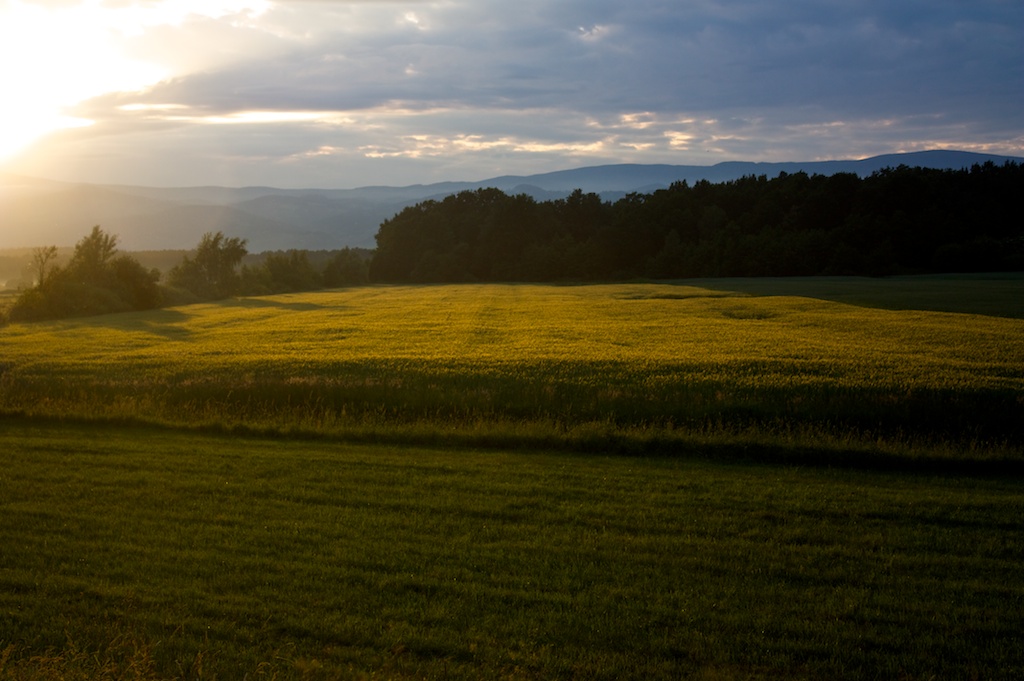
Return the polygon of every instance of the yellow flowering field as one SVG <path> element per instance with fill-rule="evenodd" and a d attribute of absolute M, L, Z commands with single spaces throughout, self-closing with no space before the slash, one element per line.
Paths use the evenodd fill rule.
<path fill-rule="evenodd" d="M 0 328 L 0 410 L 28 416 L 126 419 L 188 425 L 216 423 L 327 432 L 371 424 L 378 428 L 414 423 L 450 430 L 485 424 L 548 424 L 556 430 L 597 423 L 619 430 L 758 430 L 790 433 L 803 429 L 875 439 L 881 436 L 968 442 L 989 441 L 1019 449 L 1017 417 L 1024 418 L 1024 319 L 931 311 L 881 309 L 795 295 L 767 295 L 686 285 L 640 283 L 589 286 L 507 285 L 380 286 L 236 300 L 140 313 Z"/>

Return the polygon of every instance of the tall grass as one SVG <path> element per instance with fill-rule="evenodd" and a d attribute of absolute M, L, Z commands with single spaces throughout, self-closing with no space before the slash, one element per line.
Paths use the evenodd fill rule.
<path fill-rule="evenodd" d="M 24 416 L 141 422 L 262 432 L 433 441 L 441 440 L 577 447 L 593 440 L 651 452 L 695 441 L 745 441 L 784 445 L 898 451 L 918 456 L 975 456 L 1020 459 L 1024 420 L 1024 320 L 989 316 L 870 308 L 805 297 L 767 297 L 681 285 L 635 284 L 579 287 L 474 285 L 427 287 L 370 287 L 343 291 L 249 299 L 69 322 L 11 326 L 0 330 L 0 411 Z"/>

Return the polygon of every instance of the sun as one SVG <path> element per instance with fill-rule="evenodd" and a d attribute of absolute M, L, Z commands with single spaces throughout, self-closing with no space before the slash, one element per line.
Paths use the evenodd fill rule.
<path fill-rule="evenodd" d="M 73 114 L 74 105 L 106 93 L 138 91 L 175 74 L 179 65 L 140 58 L 137 53 L 149 39 L 147 32 L 158 27 L 178 27 L 197 18 L 213 18 L 244 13 L 254 16 L 266 11 L 270 4 L 264 0 L 158 0 L 112 3 L 101 0 L 0 0 L 0 118 L 0 162 L 22 153 L 37 139 L 60 129 L 90 125 L 92 121 Z"/>
<path fill-rule="evenodd" d="M 0 90 L 5 104 L 0 110 L 0 159 L 8 158 L 23 150 L 39 137 L 63 128 L 88 125 L 90 121 L 67 114 L 69 108 L 91 97 L 107 92 L 141 87 L 162 77 L 160 67 L 127 59 L 118 48 L 117 35 L 109 24 L 110 14 L 97 3 L 82 3 L 77 5 L 10 1 L 0 3 Z"/>

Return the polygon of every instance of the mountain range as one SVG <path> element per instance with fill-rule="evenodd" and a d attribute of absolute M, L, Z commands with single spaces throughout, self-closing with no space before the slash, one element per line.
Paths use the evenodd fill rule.
<path fill-rule="evenodd" d="M 774 177 L 783 172 L 829 175 L 843 172 L 866 176 L 881 169 L 902 165 L 954 170 L 988 162 L 1024 162 L 1022 158 L 957 151 L 936 150 L 851 160 L 776 163 L 725 162 L 710 166 L 617 164 L 587 167 L 525 176 L 504 176 L 469 182 L 447 182 L 399 187 L 371 186 L 352 189 L 307 189 L 199 187 L 173 188 L 65 183 L 0 174 L 0 249 L 47 245 L 72 246 L 96 224 L 118 237 L 121 248 L 128 251 L 192 248 L 206 231 L 246 238 L 250 252 L 293 249 L 338 249 L 346 246 L 372 247 L 379 224 L 409 205 L 467 190 L 494 187 L 510 194 L 526 193 L 541 201 L 562 198 L 577 189 L 600 194 L 604 200 L 615 200 L 631 192 L 648 193 L 682 180 L 720 182 L 751 175 Z"/>

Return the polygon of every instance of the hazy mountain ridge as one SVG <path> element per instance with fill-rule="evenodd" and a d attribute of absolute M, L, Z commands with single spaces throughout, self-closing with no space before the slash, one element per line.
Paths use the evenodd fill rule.
<path fill-rule="evenodd" d="M 830 175 L 844 171 L 866 176 L 878 170 L 901 165 L 958 169 L 990 161 L 1001 164 L 1007 161 L 1024 162 L 1021 158 L 957 151 L 932 151 L 878 156 L 862 160 L 766 163 L 756 162 L 725 162 L 710 166 L 621 164 L 596 166 L 524 176 L 502 176 L 474 182 L 446 182 L 402 187 L 372 186 L 349 189 L 284 189 L 269 187 L 199 187 L 165 188 L 65 183 L 0 174 L 0 249 L 48 245 L 71 246 L 97 224 L 118 237 L 124 250 L 191 248 L 205 232 L 218 231 L 248 239 L 250 251 L 291 249 L 333 249 L 347 246 L 372 247 L 379 224 L 406 206 L 466 190 L 494 187 L 511 194 L 526 193 L 539 200 L 557 199 L 576 189 L 600 194 L 609 201 L 631 192 L 648 193 L 680 180 L 722 182 L 750 175 L 777 176 L 780 172 Z"/>

